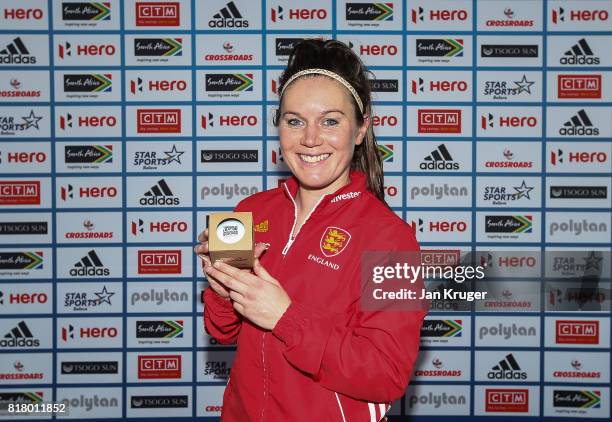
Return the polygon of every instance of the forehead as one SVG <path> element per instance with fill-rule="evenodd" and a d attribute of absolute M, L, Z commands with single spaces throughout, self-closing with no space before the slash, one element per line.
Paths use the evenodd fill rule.
<path fill-rule="evenodd" d="M 297 79 L 290 84 L 283 93 L 282 102 L 282 106 L 286 109 L 297 110 L 309 107 L 318 107 L 327 109 L 331 107 L 343 110 L 350 110 L 352 106 L 350 95 L 347 89 L 340 83 L 328 77 L 321 75 L 309 75 Z"/>

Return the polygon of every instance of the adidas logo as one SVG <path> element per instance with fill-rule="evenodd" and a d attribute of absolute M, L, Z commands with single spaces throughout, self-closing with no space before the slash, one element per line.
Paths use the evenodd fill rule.
<path fill-rule="evenodd" d="M 599 57 L 596 57 L 588 44 L 584 38 L 582 38 L 574 45 L 569 50 L 565 52 L 563 57 L 560 58 L 560 64 L 567 65 L 597 65 L 601 63 Z"/>
<path fill-rule="evenodd" d="M 599 135 L 599 129 L 593 126 L 592 122 L 586 113 L 584 109 L 581 109 L 565 123 L 564 123 L 563 127 L 559 129 L 559 134 L 563 136 L 574 136 L 578 135 L 583 136 L 595 136 Z"/>
<path fill-rule="evenodd" d="M 36 57 L 30 54 L 29 50 L 28 50 L 23 42 L 20 37 L 16 37 L 11 43 L 7 45 L 4 49 L 0 50 L 0 63 L 5 64 L 36 64 Z"/>
<path fill-rule="evenodd" d="M 459 170 L 459 164 L 455 162 L 451 155 L 444 144 L 441 144 L 433 151 L 429 155 L 424 158 L 424 162 L 420 163 L 420 170 Z"/>
<path fill-rule="evenodd" d="M 5 333 L 4 338 L 0 339 L 0 348 L 7 348 L 22 347 L 26 348 L 39 347 L 40 343 L 38 339 L 35 339 L 31 331 L 25 322 L 26 321 L 21 321 L 6 334 Z"/>
<path fill-rule="evenodd" d="M 510 353 L 502 360 L 489 371 L 487 375 L 488 378 L 494 380 L 523 380 L 527 378 L 527 373 L 524 371 L 522 371 L 514 356 Z"/>
<path fill-rule="evenodd" d="M 93 249 L 88 252 L 86 256 L 82 257 L 79 262 L 75 263 L 69 274 L 74 277 L 79 276 L 108 276 L 110 273 L 109 269 L 105 268 L 102 262 L 94 250 Z"/>
<path fill-rule="evenodd" d="M 180 202 L 178 197 L 175 197 L 173 193 L 169 187 L 164 179 L 160 179 L 155 185 L 151 187 L 149 191 L 145 192 L 144 196 L 139 201 L 141 205 L 158 206 L 162 205 L 166 206 L 179 205 Z"/>
<path fill-rule="evenodd" d="M 243 18 L 243 17 L 233 1 L 229 1 L 217 14 L 213 15 L 213 19 L 208 22 L 209 27 L 214 28 L 249 28 L 249 21 Z"/>

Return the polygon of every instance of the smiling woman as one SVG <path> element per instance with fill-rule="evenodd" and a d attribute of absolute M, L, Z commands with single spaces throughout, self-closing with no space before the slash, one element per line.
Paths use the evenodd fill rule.
<path fill-rule="evenodd" d="M 403 311 L 367 311 L 362 308 L 361 257 L 367 251 L 419 251 L 413 231 L 384 202 L 382 165 L 371 124 L 371 101 L 367 70 L 351 49 L 338 41 L 306 40 L 296 46 L 281 77 L 280 104 L 274 122 L 278 129 L 283 159 L 293 175 L 281 187 L 253 195 L 238 204 L 235 210 L 253 212 L 256 246 L 253 271 L 239 270 L 221 262 L 211 263 L 208 253 L 208 232 L 201 233 L 195 250 L 203 259 L 203 264 L 210 286 L 204 293 L 206 331 L 223 344 L 237 343 L 237 353 L 224 395 L 222 421 L 384 421 L 392 402 L 404 394 L 418 351 L 420 328 L 425 312 L 421 310 Z"/>

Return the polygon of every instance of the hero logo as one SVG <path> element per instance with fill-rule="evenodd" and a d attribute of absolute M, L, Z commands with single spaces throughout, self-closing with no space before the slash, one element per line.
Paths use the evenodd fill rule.
<path fill-rule="evenodd" d="M 528 412 L 529 408 L 529 389 L 487 389 L 485 391 L 485 408 L 486 412 L 515 412 L 517 413 Z"/>
<path fill-rule="evenodd" d="M 16 163 L 20 164 L 37 163 L 43 163 L 47 160 L 47 156 L 45 152 L 40 151 L 38 152 L 8 152 L 6 159 L 6 163 Z M 2 151 L 0 151 L 0 165 L 2 162 Z"/>
<path fill-rule="evenodd" d="M 40 205 L 41 201 L 41 194 L 40 181 L 4 181 L 0 180 L 0 205 Z"/>
<path fill-rule="evenodd" d="M 413 220 L 411 223 L 413 230 L 418 230 L 419 232 L 423 232 L 426 230 L 431 233 L 432 232 L 441 232 L 445 233 L 452 232 L 465 232 L 467 229 L 467 223 L 463 221 L 429 221 L 428 225 L 426 225 L 423 219 L 419 218 L 418 222 Z"/>
<path fill-rule="evenodd" d="M 375 127 L 396 127 L 398 123 L 398 120 L 396 116 L 391 115 L 387 116 L 387 115 L 383 116 L 375 115 L 372 118 L 372 125 Z"/>
<path fill-rule="evenodd" d="M 569 10 L 569 21 L 589 22 L 590 21 L 607 21 L 609 16 L 608 11 L 606 10 Z M 556 24 L 566 21 L 566 17 L 568 17 L 564 8 L 562 7 L 552 8 L 552 22 Z"/>
<path fill-rule="evenodd" d="M 149 251 L 138 251 L 138 274 L 181 274 L 181 250 L 151 250 Z"/>
<path fill-rule="evenodd" d="M 567 155 L 569 155 L 568 162 L 573 163 L 605 163 L 607 160 L 607 154 L 604 152 L 571 152 Z M 563 150 L 558 149 L 551 151 L 550 161 L 553 166 L 559 164 L 564 163 L 566 158 Z"/>
<path fill-rule="evenodd" d="M 117 126 L 117 118 L 114 116 L 79 116 L 76 122 L 78 128 L 87 127 L 96 127 L 100 128 L 105 127 L 109 128 Z M 73 128 L 74 122 L 73 116 L 71 113 L 67 113 L 64 115 L 60 115 L 59 120 L 59 126 L 61 130 L 67 130 Z"/>
<path fill-rule="evenodd" d="M 223 126 L 254 126 L 258 124 L 258 119 L 256 115 L 218 115 L 215 119 L 215 115 L 209 112 L 210 113 L 204 113 L 201 117 L 201 127 L 204 129 L 212 128 L 216 125 Z"/>
<path fill-rule="evenodd" d="M 359 47 L 359 55 L 382 56 L 393 56 L 397 55 L 398 51 L 397 46 L 393 45 L 373 45 L 361 44 Z M 354 47 L 353 43 L 349 41 L 348 45 L 351 49 Z"/>
<path fill-rule="evenodd" d="M 181 379 L 181 355 L 147 355 L 145 356 L 138 356 L 138 379 Z"/>
<path fill-rule="evenodd" d="M 180 2 L 141 2 L 136 4 L 136 26 L 180 26 Z"/>
<path fill-rule="evenodd" d="M 76 56 L 104 56 L 111 57 L 115 55 L 116 51 L 116 46 L 109 44 L 77 44 L 74 49 L 73 46 L 70 42 L 65 42 L 58 45 L 58 54 L 61 59 L 72 57 L 73 53 L 76 49 Z"/>
<path fill-rule="evenodd" d="M 137 111 L 137 133 L 181 133 L 181 109 L 157 109 L 153 110 L 139 109 Z"/>
<path fill-rule="evenodd" d="M 78 189 L 78 198 L 115 198 L 118 192 L 116 187 L 112 186 L 106 187 L 91 187 L 83 186 Z M 74 198 L 75 191 L 74 187 L 70 183 L 66 186 L 60 186 L 60 196 L 63 201 L 66 201 Z"/>
<path fill-rule="evenodd" d="M 7 8 L 3 10 L 3 16 L 5 20 L 41 20 L 44 16 L 43 10 L 38 8 L 34 9 L 28 8 L 29 9 L 17 8 Z"/>
<path fill-rule="evenodd" d="M 571 320 L 557 320 L 555 323 L 555 340 L 556 344 L 584 344 L 595 345 L 599 344 L 599 321 Z"/>
<path fill-rule="evenodd" d="M 132 94 L 136 94 L 139 92 L 143 92 L 143 89 L 146 89 L 150 92 L 154 92 L 159 91 L 163 92 L 176 91 L 185 91 L 187 88 L 187 82 L 183 80 L 150 80 L 145 84 L 141 78 L 137 76 L 136 80 L 130 80 L 130 91 Z"/>
<path fill-rule="evenodd" d="M 418 133 L 461 133 L 461 109 L 449 109 L 445 110 L 439 109 L 418 109 Z"/>
<path fill-rule="evenodd" d="M 8 304 L 19 304 L 23 305 L 32 304 L 43 304 L 47 302 L 48 298 L 46 293 L 10 293 L 8 296 Z M 0 292 L 0 304 L 4 304 L 3 294 L 4 293 Z"/>
<path fill-rule="evenodd" d="M 574 74 L 568 75 L 558 74 L 558 98 L 563 99 L 602 99 L 602 92 L 601 75 L 578 75 Z"/>
<path fill-rule="evenodd" d="M 176 222 L 158 221 L 152 222 L 154 221 L 149 222 L 148 226 L 143 223 L 145 222 L 141 219 L 138 219 L 138 221 L 131 221 L 131 231 L 133 235 L 138 235 L 138 233 L 144 233 L 145 227 L 147 227 L 149 233 L 176 233 L 178 232 L 183 233 L 187 231 L 188 227 L 187 223 L 183 221 Z"/>
<path fill-rule="evenodd" d="M 411 81 L 411 90 L 413 94 L 417 94 L 420 92 L 424 92 L 426 86 L 429 92 L 464 92 L 468 90 L 468 85 L 466 81 L 460 80 L 449 81 L 445 80 L 429 80 L 427 84 L 423 79 L 419 77 L 419 78 Z"/>
<path fill-rule="evenodd" d="M 516 116 L 498 116 L 497 120 L 490 112 L 481 116 L 481 128 L 485 130 L 496 127 L 505 128 L 533 127 L 537 126 L 538 122 L 536 116 L 524 116 L 520 117 Z"/>
<path fill-rule="evenodd" d="M 418 7 L 417 9 L 411 9 L 411 19 L 413 23 L 417 24 L 424 21 L 426 15 L 429 21 L 466 21 L 468 18 L 468 13 L 465 9 L 443 10 L 430 10 L 427 15 L 422 7 Z"/>
<path fill-rule="evenodd" d="M 79 338 L 115 338 L 118 334 L 118 330 L 114 327 L 105 327 L 101 328 L 95 327 L 81 327 L 76 334 Z M 61 328 L 61 337 L 64 342 L 68 342 L 70 339 L 75 339 L 75 329 L 73 325 L 69 324 L 67 325 L 69 326 Z"/>
<path fill-rule="evenodd" d="M 327 9 L 288 9 L 288 20 L 325 20 L 327 17 Z M 284 20 L 285 16 L 285 11 L 282 6 L 279 6 L 271 8 L 271 18 L 272 22 L 276 22 Z"/>

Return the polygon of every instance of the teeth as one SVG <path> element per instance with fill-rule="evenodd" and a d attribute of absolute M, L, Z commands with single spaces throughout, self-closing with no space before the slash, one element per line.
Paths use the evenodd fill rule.
<path fill-rule="evenodd" d="M 314 163 L 325 160 L 326 159 L 331 155 L 329 154 L 324 154 L 313 156 L 300 154 L 300 158 L 304 161 L 308 163 Z"/>

